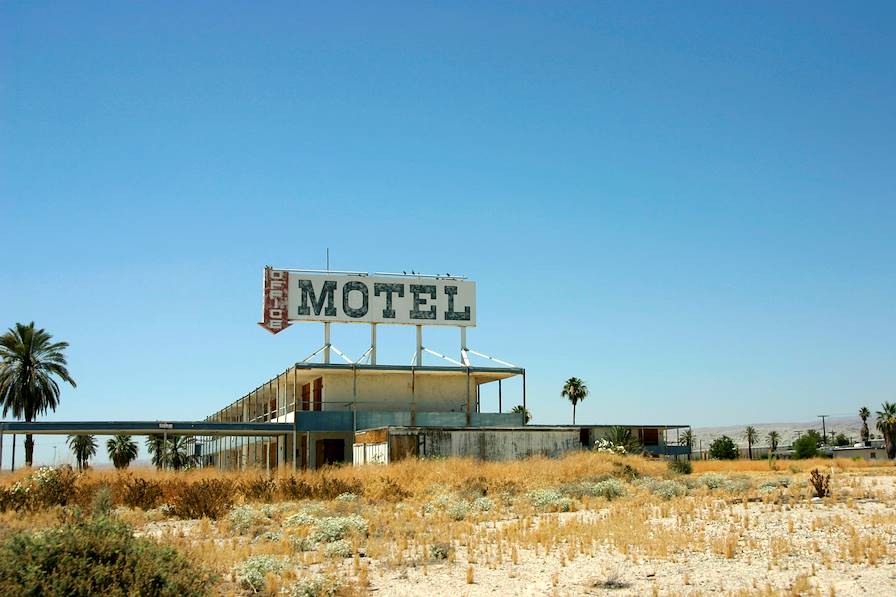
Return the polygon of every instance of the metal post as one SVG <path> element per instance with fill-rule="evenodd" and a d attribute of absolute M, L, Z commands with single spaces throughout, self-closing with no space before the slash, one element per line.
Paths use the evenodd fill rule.
<path fill-rule="evenodd" d="M 499 406 L 499 415 L 502 411 L 502 388 L 501 381 L 499 378 L 498 382 Z"/>
<path fill-rule="evenodd" d="M 464 357 L 464 353 L 467 349 L 467 340 L 466 333 L 467 331 L 465 326 L 460 326 L 460 342 L 461 346 L 460 357 L 461 362 L 464 363 L 465 361 Z"/>
<path fill-rule="evenodd" d="M 16 434 L 12 434 L 12 446 L 11 467 L 11 471 L 15 471 L 15 458 L 16 438 Z"/>
<path fill-rule="evenodd" d="M 523 417 L 525 422 L 525 413 L 527 412 L 526 407 L 526 373 L 524 369 L 522 373 L 523 389 L 523 407 L 524 413 Z"/>
<path fill-rule="evenodd" d="M 411 367 L 412 379 L 412 391 L 411 414 L 411 425 L 416 427 L 416 380 L 415 369 L 417 369 L 413 366 Z"/>
<path fill-rule="evenodd" d="M 370 360 L 370 364 L 374 366 L 377 364 L 377 324 L 372 322 L 371 327 L 371 345 Z"/>
<path fill-rule="evenodd" d="M 468 366 L 466 369 L 466 426 L 470 427 L 471 423 L 471 415 L 470 392 L 470 369 Z"/>
<path fill-rule="evenodd" d="M 330 363 L 330 322 L 324 322 L 324 344 L 323 361 L 326 365 Z"/>
<path fill-rule="evenodd" d="M 3 425 L 4 424 L 0 423 L 0 471 L 2 471 L 2 467 L 3 447 Z"/>
<path fill-rule="evenodd" d="M 423 350 L 422 329 L 422 325 L 416 325 L 416 352 L 415 363 L 418 367 L 423 365 L 422 358 Z"/>

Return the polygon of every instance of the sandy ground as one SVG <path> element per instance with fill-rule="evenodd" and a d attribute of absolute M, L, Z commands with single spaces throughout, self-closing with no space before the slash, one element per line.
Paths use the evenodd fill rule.
<path fill-rule="evenodd" d="M 795 593 L 848 596 L 896 595 L 896 526 L 896 506 L 893 499 L 893 478 L 863 478 L 863 483 L 881 490 L 881 499 L 857 500 L 850 503 L 824 503 L 816 500 L 797 503 L 784 509 L 765 503 L 734 504 L 729 506 L 734 516 L 749 516 L 750 527 L 740 536 L 732 558 L 706 550 L 689 549 L 687 535 L 701 531 L 708 537 L 723 536 L 730 532 L 729 521 L 705 521 L 702 529 L 677 527 L 674 521 L 653 518 L 652 523 L 667 525 L 668 531 L 682 537 L 682 550 L 665 559 L 628 558 L 611 547 L 601 547 L 594 556 L 584 555 L 562 563 L 556 554 L 546 555 L 520 549 L 517 565 L 507 561 L 493 569 L 484 564 L 473 564 L 473 584 L 468 584 L 466 554 L 459 548 L 455 562 L 390 570 L 376 562 L 370 562 L 370 590 L 379 595 L 598 595 L 696 595 L 758 593 L 768 586 L 776 590 L 796 589 Z M 890 555 L 871 564 L 850 562 L 846 554 L 851 537 L 878 537 Z M 558 515 L 567 521 L 597 515 L 590 510 Z M 784 553 L 769 546 L 781 545 Z"/>

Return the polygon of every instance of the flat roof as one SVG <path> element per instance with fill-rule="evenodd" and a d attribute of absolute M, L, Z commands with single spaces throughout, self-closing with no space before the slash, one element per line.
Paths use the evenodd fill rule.
<path fill-rule="evenodd" d="M 611 427 L 616 426 L 628 428 L 645 428 L 666 430 L 687 428 L 691 425 L 623 425 L 601 424 L 569 425 L 533 425 L 527 424 L 520 426 L 416 426 L 403 426 L 391 425 L 373 428 L 368 428 L 356 430 L 357 433 L 386 429 L 409 430 L 431 430 L 436 429 L 453 431 L 457 430 L 494 431 L 522 431 L 526 430 L 539 431 L 571 431 L 586 428 Z"/>
<path fill-rule="evenodd" d="M 0 422 L 0 434 L 69 435 L 151 435 L 158 434 L 194 436 L 271 436 L 292 433 L 294 429 L 293 423 L 258 423 L 187 421 L 112 421 L 108 422 L 94 421 L 55 422 Z"/>

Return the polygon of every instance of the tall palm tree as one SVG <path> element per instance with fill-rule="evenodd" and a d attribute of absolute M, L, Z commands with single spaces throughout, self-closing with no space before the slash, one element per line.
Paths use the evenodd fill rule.
<path fill-rule="evenodd" d="M 60 388 L 57 379 L 68 383 L 73 387 L 77 386 L 67 370 L 64 351 L 69 345 L 65 342 L 52 342 L 52 336 L 43 329 L 36 329 L 33 321 L 28 325 L 18 323 L 0 338 L 0 402 L 3 406 L 2 413 L 4 417 L 11 411 L 14 417 L 23 419 L 28 423 L 33 422 L 37 416 L 56 409 L 59 400 Z M 25 461 L 27 466 L 32 466 L 34 442 L 31 434 L 26 434 L 25 445 Z"/>
<path fill-rule="evenodd" d="M 862 421 L 861 438 L 863 445 L 867 446 L 869 442 L 869 428 L 866 420 L 870 417 L 870 412 L 868 408 L 863 406 L 859 411 L 859 415 Z"/>
<path fill-rule="evenodd" d="M 885 443 L 887 454 L 889 459 L 896 457 L 896 426 L 896 403 L 884 402 L 881 410 L 876 412 L 877 418 L 876 427 L 881 433 Z"/>
<path fill-rule="evenodd" d="M 196 465 L 197 461 L 192 452 L 195 439 L 179 436 L 169 438 L 164 461 L 166 465 L 175 470 L 179 470 Z"/>
<path fill-rule="evenodd" d="M 588 395 L 588 389 L 583 380 L 576 377 L 571 377 L 565 382 L 560 396 L 567 398 L 572 403 L 573 409 L 573 418 L 572 422 L 575 426 L 575 413 L 577 403 L 584 400 Z"/>
<path fill-rule="evenodd" d="M 532 418 L 531 412 L 526 408 L 521 405 L 516 405 L 518 406 L 513 407 L 511 411 L 513 413 L 521 413 L 523 416 L 523 425 L 527 424 Z"/>
<path fill-rule="evenodd" d="M 769 448 L 771 453 L 774 453 L 777 449 L 779 445 L 780 439 L 780 434 L 776 431 L 773 430 L 768 433 L 767 438 Z"/>
<path fill-rule="evenodd" d="M 151 463 L 157 467 L 160 471 L 164 464 L 167 443 L 163 434 L 152 434 L 147 437 L 145 443 L 147 449 L 151 457 Z"/>
<path fill-rule="evenodd" d="M 681 434 L 679 438 L 679 445 L 687 447 L 689 450 L 688 455 L 688 459 L 691 460 L 691 451 L 693 444 L 693 431 L 689 428 Z"/>
<path fill-rule="evenodd" d="M 752 452 L 752 445 L 758 441 L 758 433 L 756 429 L 752 426 L 746 426 L 744 433 L 744 437 L 748 444 L 748 451 L 749 459 L 753 459 Z"/>
<path fill-rule="evenodd" d="M 107 452 L 116 469 L 126 469 L 132 461 L 136 459 L 138 454 L 138 446 L 136 442 L 132 440 L 130 435 L 117 435 L 107 441 Z"/>
<path fill-rule="evenodd" d="M 77 464 L 79 471 L 83 471 L 87 468 L 88 460 L 96 455 L 98 444 L 94 435 L 69 435 L 67 443 L 76 458 Z"/>

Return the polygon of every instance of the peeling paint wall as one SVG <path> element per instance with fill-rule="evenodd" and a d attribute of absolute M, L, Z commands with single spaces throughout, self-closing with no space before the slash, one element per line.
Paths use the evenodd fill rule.
<path fill-rule="evenodd" d="M 558 457 L 568 452 L 582 449 L 579 433 L 578 429 L 557 431 L 525 430 L 458 430 L 421 429 L 417 430 L 391 430 L 392 438 L 400 436 L 416 436 L 421 456 L 458 457 L 468 457 L 491 461 L 513 460 L 535 455 Z M 393 452 L 391 460 L 399 460 Z"/>

